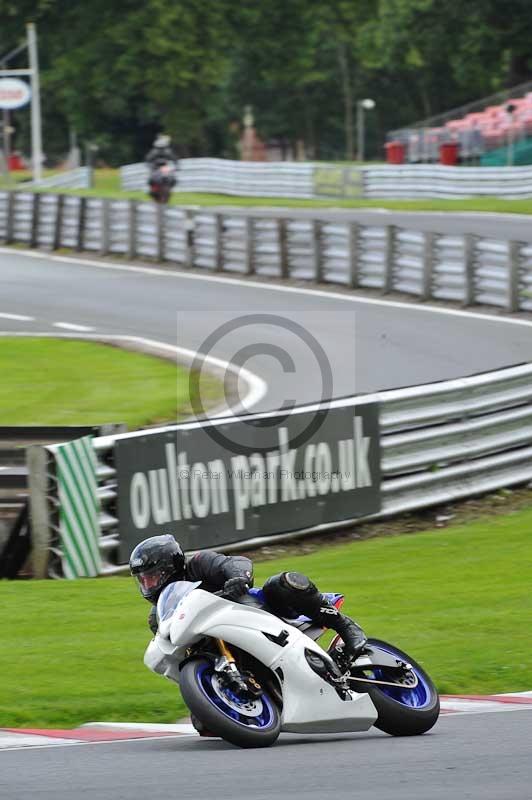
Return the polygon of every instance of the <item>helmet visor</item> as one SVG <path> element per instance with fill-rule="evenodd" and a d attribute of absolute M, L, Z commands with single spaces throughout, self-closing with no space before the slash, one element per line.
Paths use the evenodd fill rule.
<path fill-rule="evenodd" d="M 169 580 L 172 576 L 172 570 L 164 567 L 153 567 L 153 568 L 145 570 L 136 574 L 135 577 L 138 583 L 141 594 L 146 598 L 153 597 Z"/>

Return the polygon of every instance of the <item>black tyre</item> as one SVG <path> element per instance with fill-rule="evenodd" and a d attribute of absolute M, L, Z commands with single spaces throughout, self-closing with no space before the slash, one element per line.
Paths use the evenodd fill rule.
<path fill-rule="evenodd" d="M 399 688 L 375 685 L 370 685 L 362 681 L 358 683 L 352 681 L 351 686 L 356 692 L 368 692 L 378 712 L 378 718 L 374 726 L 387 733 L 396 736 L 410 736 L 424 734 L 433 727 L 439 717 L 440 705 L 438 692 L 432 680 L 422 667 L 407 654 L 395 646 L 377 639 L 368 639 L 368 645 L 392 655 L 410 664 L 417 679 L 417 686 L 411 689 L 407 686 Z M 374 669 L 375 678 L 383 680 L 397 680 L 393 674 L 387 675 L 385 669 Z"/>
<path fill-rule="evenodd" d="M 258 699 L 246 702 L 224 687 L 214 670 L 212 662 L 205 658 L 198 658 L 185 663 L 180 673 L 180 685 L 182 696 L 191 712 L 210 732 L 231 743 L 243 748 L 267 747 L 273 744 L 279 736 L 281 724 L 280 712 L 276 704 L 266 692 Z"/>

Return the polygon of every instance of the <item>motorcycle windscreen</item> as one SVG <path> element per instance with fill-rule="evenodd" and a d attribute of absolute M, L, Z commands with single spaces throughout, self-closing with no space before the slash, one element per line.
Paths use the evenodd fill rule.
<path fill-rule="evenodd" d="M 159 622 L 169 618 L 174 612 L 187 595 L 195 589 L 200 586 L 201 582 L 178 581 L 170 584 L 162 591 L 157 604 L 157 615 Z"/>

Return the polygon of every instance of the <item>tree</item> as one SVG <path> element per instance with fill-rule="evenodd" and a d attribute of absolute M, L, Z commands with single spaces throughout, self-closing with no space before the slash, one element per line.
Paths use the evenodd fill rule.
<path fill-rule="evenodd" d="M 252 104 L 261 136 L 280 141 L 286 153 L 297 153 L 303 144 L 309 157 L 354 158 L 354 111 L 357 101 L 370 95 L 378 104 L 370 118 L 373 154 L 377 155 L 385 131 L 452 108 L 532 76 L 532 17 L 529 0 L 383 0 L 267 0 L 248 0 L 240 5 L 230 0 L 101 0 L 0 0 L 0 54 L 9 51 L 23 39 L 25 21 L 31 18 L 38 25 L 46 152 L 57 157 L 67 149 L 69 129 L 77 131 L 81 141 L 98 143 L 103 158 L 116 164 L 141 158 L 157 132 L 164 129 L 172 135 L 182 155 L 233 154 L 244 106 Z M 16 115 L 20 138 L 29 138 L 28 114 L 22 111 Z"/>

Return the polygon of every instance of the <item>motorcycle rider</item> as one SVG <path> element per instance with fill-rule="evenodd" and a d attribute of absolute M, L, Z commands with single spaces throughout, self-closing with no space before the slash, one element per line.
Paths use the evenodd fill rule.
<path fill-rule="evenodd" d="M 145 161 L 152 171 L 165 164 L 170 163 L 177 164 L 177 157 L 171 146 L 171 138 L 168 134 L 159 133 L 154 141 L 152 147 L 146 156 Z"/>
<path fill-rule="evenodd" d="M 156 138 L 151 149 L 147 155 L 145 160 L 150 170 L 149 182 L 150 190 L 150 195 L 153 199 L 157 199 L 158 192 L 156 187 L 160 184 L 165 184 L 167 188 L 167 192 L 176 185 L 177 156 L 171 147 L 171 138 L 166 134 L 159 134 Z"/>
<path fill-rule="evenodd" d="M 211 592 L 223 591 L 223 596 L 237 602 L 244 596 L 253 585 L 253 563 L 245 556 L 228 556 L 208 550 L 198 552 L 187 559 L 180 545 L 170 533 L 145 539 L 132 550 L 129 564 L 131 573 L 138 583 L 141 595 L 153 605 L 148 618 L 148 625 L 154 634 L 157 630 L 156 604 L 162 590 L 171 583 L 180 580 L 201 581 L 203 590 Z M 361 628 L 350 618 L 342 613 L 322 594 L 307 576 L 296 572 L 283 572 L 267 579 L 262 589 L 268 609 L 278 616 L 289 619 L 304 615 L 321 627 L 332 629 L 339 634 L 344 642 L 344 653 L 349 656 L 356 657 L 364 647 L 367 639 Z"/>

